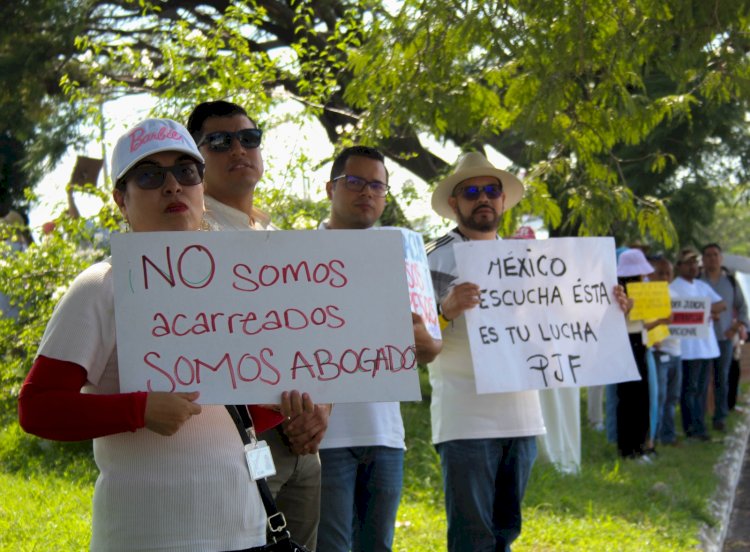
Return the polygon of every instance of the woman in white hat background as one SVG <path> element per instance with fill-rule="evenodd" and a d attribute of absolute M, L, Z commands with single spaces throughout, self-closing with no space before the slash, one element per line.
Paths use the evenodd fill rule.
<path fill-rule="evenodd" d="M 221 551 L 248 550 L 264 544 L 266 515 L 256 486 L 249 478 L 242 441 L 228 411 L 221 405 L 197 405 L 198 393 L 119 392 L 111 258 L 87 268 L 75 280 L 57 306 L 43 336 L 35 361 L 19 396 L 19 421 L 26 431 L 45 438 L 66 441 L 93 439 L 94 456 L 100 472 L 94 491 L 91 550 Z M 191 136 L 182 125 L 167 119 L 146 119 L 120 138 L 113 152 L 112 173 L 115 184 L 113 198 L 133 232 L 200 230 L 203 216 L 203 159 Z"/>
<path fill-rule="evenodd" d="M 643 458 L 644 463 L 650 461 L 646 453 L 653 452 L 652 442 L 648 446 L 650 423 L 649 382 L 646 358 L 645 327 L 643 321 L 627 318 L 627 326 L 630 343 L 641 380 L 617 383 L 617 444 L 620 455 L 627 458 Z M 644 277 L 654 271 L 641 249 L 626 249 L 619 255 L 617 263 L 617 274 L 620 285 L 625 286 L 629 283 L 642 281 Z"/>

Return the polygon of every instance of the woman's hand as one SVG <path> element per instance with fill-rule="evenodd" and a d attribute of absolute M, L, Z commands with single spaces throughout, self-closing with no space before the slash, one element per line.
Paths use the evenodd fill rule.
<path fill-rule="evenodd" d="M 201 413 L 201 406 L 194 402 L 200 396 L 198 391 L 186 393 L 149 392 L 147 397 L 145 415 L 145 427 L 150 430 L 160 435 L 169 436 L 177 432 L 184 423 L 191 417 Z"/>
<path fill-rule="evenodd" d="M 624 287 L 620 285 L 616 285 L 613 290 L 613 295 L 616 302 L 623 313 L 627 316 L 632 309 L 634 304 L 633 299 L 628 297 Z"/>

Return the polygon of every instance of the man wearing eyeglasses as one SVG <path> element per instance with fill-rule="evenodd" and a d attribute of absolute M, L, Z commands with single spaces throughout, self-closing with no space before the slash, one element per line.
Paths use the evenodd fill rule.
<path fill-rule="evenodd" d="M 362 552 L 391 550 L 397 513 L 402 489 L 404 449 L 404 427 L 398 402 L 385 403 L 352 403 L 335 405 L 331 414 L 328 430 L 320 446 L 322 470 L 321 517 L 316 550 L 328 552 Z M 375 148 L 355 146 L 344 150 L 335 158 L 326 190 L 331 206 L 329 219 L 321 224 L 321 229 L 371 229 L 384 211 L 389 185 L 383 155 Z M 431 361 L 439 350 L 439 342 L 432 339 L 420 317 L 413 315 L 417 360 L 422 363 Z"/>
<path fill-rule="evenodd" d="M 442 468 L 448 526 L 448 548 L 451 552 L 485 550 L 508 550 L 521 531 L 521 503 L 537 452 L 535 437 L 545 432 L 538 391 L 528 391 L 493 394 L 477 394 L 464 312 L 479 305 L 480 288 L 471 282 L 456 283 L 458 273 L 452 244 L 472 240 L 496 240 L 499 221 L 504 211 L 518 203 L 523 195 L 523 186 L 516 176 L 494 167 L 481 153 L 466 153 L 460 160 L 454 172 L 439 183 L 432 194 L 432 207 L 439 215 L 457 222 L 457 227 L 427 246 L 427 255 L 439 308 L 443 339 L 443 350 L 429 367 L 433 392 L 431 408 L 433 442 L 439 454 Z"/>
<path fill-rule="evenodd" d="M 264 168 L 260 147 L 262 132 L 241 106 L 223 101 L 199 103 L 190 115 L 187 126 L 205 160 L 204 182 L 206 211 L 204 220 L 211 230 L 254 230 L 273 229 L 268 216 L 253 205 L 255 187 L 263 174 Z M 291 416 L 286 418 L 278 413 L 278 406 L 253 410 L 254 424 L 258 432 L 271 427 L 259 437 L 269 443 L 277 474 L 267 479 L 270 488 L 275 497 L 278 509 L 284 514 L 289 532 L 296 541 L 311 549 L 315 547 L 320 509 L 320 461 L 316 450 L 327 428 L 330 405 L 315 405 L 307 394 L 301 395 L 295 392 L 283 396 L 283 412 Z"/>

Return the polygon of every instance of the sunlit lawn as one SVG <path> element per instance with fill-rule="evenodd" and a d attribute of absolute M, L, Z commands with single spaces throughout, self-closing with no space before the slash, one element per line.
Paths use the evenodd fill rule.
<path fill-rule="evenodd" d="M 714 491 L 717 481 L 712 468 L 723 451 L 723 443 L 687 443 L 681 448 L 661 448 L 655 464 L 645 465 L 617 459 L 614 446 L 607 443 L 603 434 L 583 428 L 583 468 L 578 476 L 560 474 L 550 466 L 539 462 L 535 467 L 524 505 L 524 526 L 522 536 L 514 546 L 514 551 L 576 550 L 603 551 L 672 551 L 696 549 L 700 524 L 713 523 L 707 509 L 707 501 Z M 47 550 L 65 551 L 87 549 L 91 516 L 91 497 L 96 474 L 90 451 L 90 443 L 70 444 L 51 443 L 25 435 L 12 421 L 0 433 L 0 550 L 16 551 Z M 440 470 L 437 456 L 430 442 L 429 407 L 427 401 L 402 405 L 407 431 L 407 450 L 404 495 L 399 513 L 394 549 L 401 551 L 423 551 L 444 550 L 446 528 Z"/>

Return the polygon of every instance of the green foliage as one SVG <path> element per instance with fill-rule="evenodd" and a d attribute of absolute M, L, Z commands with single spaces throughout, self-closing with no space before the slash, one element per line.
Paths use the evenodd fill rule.
<path fill-rule="evenodd" d="M 13 250 L 9 240 L 16 239 L 15 229 L 0 225 L 1 236 L 0 251 L 2 258 L 0 265 L 0 293 L 5 294 L 18 312 L 17 317 L 0 317 L 0 334 L 4 337 L 0 342 L 0 387 L 3 391 L 0 401 L 0 419 L 15 415 L 15 404 L 20 386 L 34 359 L 45 328 L 55 306 L 74 278 L 84 269 L 108 254 L 108 240 L 99 238 L 101 228 L 114 229 L 117 224 L 110 207 L 105 207 L 95 220 L 59 218 L 54 231 L 22 251 Z"/>

